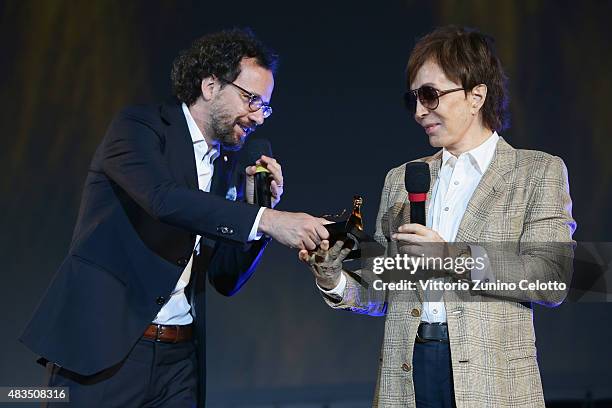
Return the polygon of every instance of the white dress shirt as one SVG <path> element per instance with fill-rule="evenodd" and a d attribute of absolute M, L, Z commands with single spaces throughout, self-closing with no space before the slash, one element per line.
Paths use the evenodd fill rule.
<path fill-rule="evenodd" d="M 446 242 L 453 242 L 456 237 L 460 223 L 471 198 L 484 173 L 492 161 L 499 137 L 495 131 L 488 139 L 475 148 L 456 157 L 443 148 L 442 161 L 439 176 L 434 185 L 428 209 L 426 224 L 430 228 L 437 232 Z M 425 322 L 446 322 L 446 313 L 444 301 L 431 301 L 427 299 L 441 299 L 441 294 L 430 291 L 424 291 L 425 296 L 421 320 Z M 342 272 L 339 284 L 334 288 L 328 291 L 319 288 L 322 292 L 335 297 L 342 297 L 346 284 L 346 276 Z M 485 257 L 484 249 L 471 245 L 472 257 Z M 485 268 L 477 273 L 486 273 L 487 267 L 485 263 Z"/>
<path fill-rule="evenodd" d="M 214 161 L 220 156 L 219 145 L 214 145 L 209 147 L 205 140 L 203 135 L 192 116 L 187 106 L 183 103 L 182 108 L 192 140 L 193 144 L 198 180 L 198 186 L 200 190 L 210 192 L 211 185 L 214 172 Z M 193 254 L 182 273 L 169 300 L 161 309 L 153 321 L 154 324 L 175 325 L 186 325 L 192 323 L 193 319 L 190 313 L 191 308 L 184 293 L 184 289 L 188 285 L 190 278 L 193 259 Z M 257 233 L 260 220 L 265 207 L 261 207 L 255 220 L 248 239 L 250 241 L 260 239 L 262 234 Z M 201 237 L 197 235 L 194 250 L 195 252 L 199 251 L 199 246 Z"/>
<path fill-rule="evenodd" d="M 447 242 L 454 242 L 462 219 L 468 204 L 483 175 L 493 158 L 499 137 L 495 131 L 487 140 L 475 148 L 462 154 L 458 157 L 454 156 L 445 149 L 443 149 L 441 166 L 439 176 L 432 190 L 432 198 L 429 203 L 428 214 L 426 222 L 428 227 L 435 231 Z M 431 298 L 441 300 L 441 294 L 430 291 L 425 291 L 421 320 L 425 322 L 447 322 L 444 301 L 427 301 Z"/>

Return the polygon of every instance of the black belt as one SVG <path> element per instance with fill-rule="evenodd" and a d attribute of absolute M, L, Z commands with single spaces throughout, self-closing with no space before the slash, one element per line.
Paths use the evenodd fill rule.
<path fill-rule="evenodd" d="M 447 323 L 433 323 L 421 322 L 418 328 L 417 333 L 416 342 L 423 343 L 431 341 L 436 341 L 448 343 L 449 341 L 448 332 L 448 328 Z"/>

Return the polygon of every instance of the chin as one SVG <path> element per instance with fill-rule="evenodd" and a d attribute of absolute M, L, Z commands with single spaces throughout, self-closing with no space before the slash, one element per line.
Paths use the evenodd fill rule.
<path fill-rule="evenodd" d="M 230 151 L 237 151 L 241 149 L 244 145 L 248 136 L 241 136 L 234 132 L 230 134 L 226 134 L 222 137 L 218 139 L 223 148 Z"/>
<path fill-rule="evenodd" d="M 453 137 L 445 132 L 443 133 L 439 132 L 433 135 L 429 135 L 429 142 L 432 147 L 439 148 L 447 148 L 453 145 L 458 141 Z"/>
<path fill-rule="evenodd" d="M 429 135 L 429 142 L 431 146 L 436 148 L 440 148 L 444 147 L 443 139 L 440 136 L 436 135 Z"/>

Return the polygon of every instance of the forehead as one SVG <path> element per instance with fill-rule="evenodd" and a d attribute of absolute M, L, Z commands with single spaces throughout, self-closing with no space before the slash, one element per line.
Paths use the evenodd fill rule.
<path fill-rule="evenodd" d="M 441 67 L 433 60 L 429 59 L 419 68 L 410 87 L 412 89 L 416 89 L 424 85 L 431 85 L 437 88 L 445 86 L 456 85 L 460 85 L 448 79 Z"/>
<path fill-rule="evenodd" d="M 234 82 L 238 85 L 253 93 L 260 95 L 266 103 L 270 100 L 274 86 L 274 78 L 271 71 L 258 65 L 253 58 L 243 58 L 240 64 L 241 69 L 240 73 Z"/>

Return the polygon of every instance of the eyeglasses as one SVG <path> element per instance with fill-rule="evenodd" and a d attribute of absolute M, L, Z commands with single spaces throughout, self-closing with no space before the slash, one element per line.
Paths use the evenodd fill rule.
<path fill-rule="evenodd" d="M 416 112 L 416 104 L 417 98 L 424 107 L 430 110 L 435 110 L 439 105 L 439 98 L 449 93 L 464 90 L 464 88 L 455 88 L 442 91 L 430 86 L 424 85 L 417 89 L 407 91 L 404 95 L 404 102 L 407 109 L 411 112 Z"/>
<path fill-rule="evenodd" d="M 248 104 L 250 112 L 255 112 L 262 108 L 263 115 L 264 119 L 268 118 L 272 113 L 272 107 L 268 104 L 264 102 L 260 96 L 245 89 L 239 86 L 232 82 L 222 79 L 222 81 L 228 84 L 233 86 L 239 90 L 244 97 L 248 99 Z"/>

